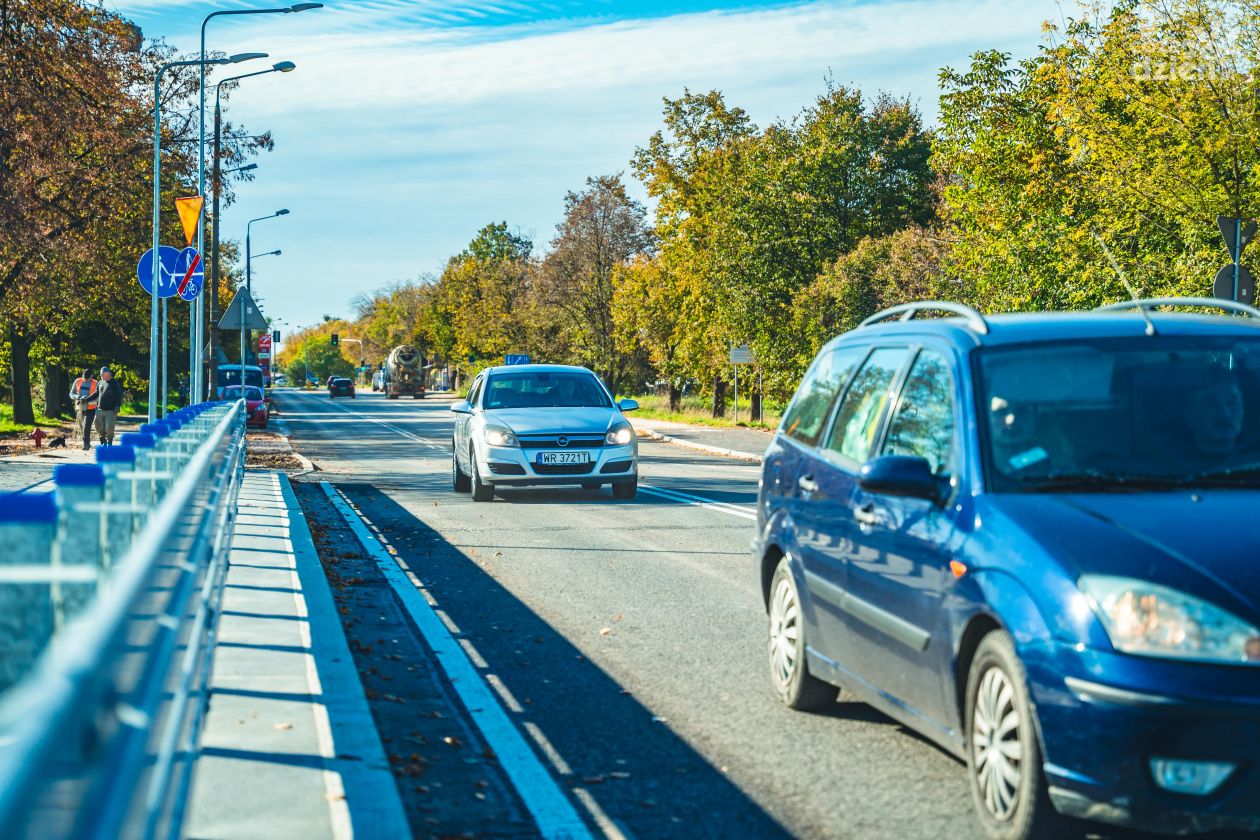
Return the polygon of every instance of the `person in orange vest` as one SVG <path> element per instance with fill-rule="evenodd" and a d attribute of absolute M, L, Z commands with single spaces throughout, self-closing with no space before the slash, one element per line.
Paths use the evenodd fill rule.
<path fill-rule="evenodd" d="M 83 450 L 89 450 L 91 446 L 90 439 L 97 402 L 97 382 L 92 377 L 91 369 L 84 369 L 81 377 L 75 380 L 70 391 L 70 397 L 74 404 L 76 413 L 76 426 L 81 437 Z"/>

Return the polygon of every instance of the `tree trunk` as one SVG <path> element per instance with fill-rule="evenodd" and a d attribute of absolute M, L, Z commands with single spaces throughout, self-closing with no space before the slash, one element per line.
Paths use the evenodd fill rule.
<path fill-rule="evenodd" d="M 43 373 L 44 393 L 44 415 L 49 418 L 56 418 L 62 415 L 69 387 L 64 369 L 58 366 L 50 364 L 45 364 Z"/>
<path fill-rule="evenodd" d="M 715 375 L 714 384 L 712 412 L 712 417 L 717 418 L 724 417 L 726 413 L 726 382 L 719 377 Z"/>
<path fill-rule="evenodd" d="M 671 380 L 669 384 L 669 390 L 668 394 L 669 404 L 669 410 L 672 412 L 681 412 L 681 392 L 676 381 Z"/>
<path fill-rule="evenodd" d="M 33 425 L 34 419 L 30 375 L 30 339 L 11 326 L 9 330 L 9 338 L 11 350 L 11 363 L 13 402 L 13 418 L 15 423 Z"/>

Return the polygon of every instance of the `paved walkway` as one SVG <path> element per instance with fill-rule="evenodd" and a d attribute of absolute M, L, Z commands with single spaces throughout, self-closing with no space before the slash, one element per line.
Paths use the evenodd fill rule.
<path fill-rule="evenodd" d="M 630 416 L 631 424 L 642 434 L 664 436 L 672 443 L 705 451 L 717 450 L 723 454 L 760 461 L 772 438 L 772 433 L 752 428 L 707 426 Z"/>
<path fill-rule="evenodd" d="M 285 475 L 271 470 L 247 472 L 231 552 L 212 683 L 212 696 L 195 775 L 192 807 L 185 833 L 192 838 L 385 838 L 410 836 L 406 818 L 305 519 Z"/>

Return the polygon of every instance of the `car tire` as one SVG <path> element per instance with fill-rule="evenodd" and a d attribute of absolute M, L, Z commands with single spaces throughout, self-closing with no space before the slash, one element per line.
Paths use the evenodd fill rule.
<path fill-rule="evenodd" d="M 472 498 L 476 502 L 489 502 L 493 500 L 494 494 L 494 489 L 493 485 L 482 481 L 476 461 L 475 452 L 470 453 Z"/>
<path fill-rule="evenodd" d="M 768 660 L 772 685 L 781 702 L 792 709 L 802 711 L 818 711 L 834 705 L 839 693 L 837 688 L 813 676 L 809 671 L 806 655 L 805 629 L 798 591 L 786 556 L 778 564 L 771 582 L 768 609 Z"/>
<path fill-rule="evenodd" d="M 967 768 L 973 803 L 986 837 L 992 840 L 1045 840 L 1063 835 L 1067 826 L 1050 801 L 1043 770 L 1035 713 L 1027 687 L 1026 675 L 1009 633 L 995 629 L 982 639 L 973 658 L 967 678 L 964 719 Z"/>
<path fill-rule="evenodd" d="M 472 488 L 471 479 L 469 475 L 463 472 L 458 463 L 455 446 L 453 444 L 452 449 L 452 465 L 453 487 L 454 492 L 461 493 L 468 493 Z"/>
<path fill-rule="evenodd" d="M 614 498 L 620 500 L 631 500 L 635 498 L 637 494 L 637 487 L 638 481 L 636 476 L 631 482 L 619 483 L 613 483 L 612 488 Z"/>

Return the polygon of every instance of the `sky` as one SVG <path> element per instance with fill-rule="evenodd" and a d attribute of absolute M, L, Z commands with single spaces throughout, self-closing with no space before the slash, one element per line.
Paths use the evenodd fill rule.
<path fill-rule="evenodd" d="M 487 223 L 503 221 L 533 239 L 538 253 L 552 240 L 567 191 L 581 189 L 587 177 L 621 172 L 640 201 L 647 197 L 629 169 L 630 157 L 661 125 L 662 98 L 716 88 L 761 126 L 795 115 L 824 91 L 827 77 L 873 95 L 880 90 L 913 98 L 930 125 L 937 118 L 938 72 L 942 66 L 964 67 L 977 50 L 997 48 L 1021 58 L 1037 51 L 1043 22 L 1063 16 L 1057 0 L 817 0 L 806 2 L 567 0 L 327 0 L 326 8 L 298 13 L 215 17 L 209 24 L 206 48 L 230 53 L 267 52 L 270 58 L 220 70 L 221 77 L 246 72 L 285 59 L 298 69 L 247 79 L 231 97 L 229 116 L 254 132 L 272 130 L 276 149 L 259 157 L 255 180 L 237 185 L 238 202 L 223 212 L 224 238 L 244 240 L 246 222 L 286 207 L 290 215 L 253 224 L 252 252 L 284 251 L 254 263 L 253 286 L 262 307 L 284 332 L 334 316 L 351 316 L 353 298 L 399 281 L 434 275 Z M 202 18 L 212 11 L 266 7 L 238 0 L 103 0 L 142 27 L 147 38 L 164 40 L 181 52 L 195 52 Z"/>

